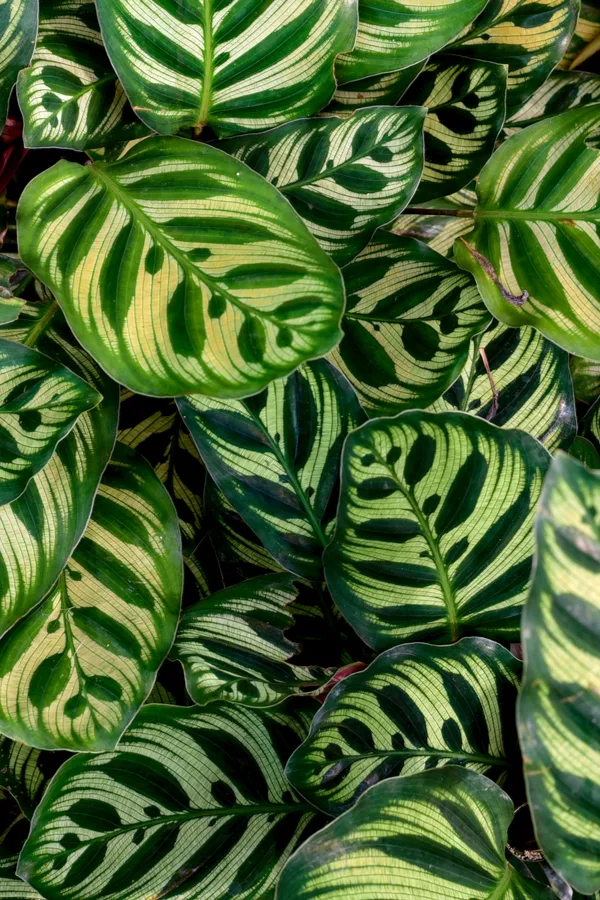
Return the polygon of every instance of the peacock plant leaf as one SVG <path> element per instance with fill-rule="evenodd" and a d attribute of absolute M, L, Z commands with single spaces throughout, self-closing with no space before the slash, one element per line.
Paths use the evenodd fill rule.
<path fill-rule="evenodd" d="M 49 779 L 57 767 L 50 754 L 22 743 L 13 741 L 6 737 L 0 737 L 0 789 L 7 791 L 14 797 L 24 815 L 30 818 L 42 795 Z M 0 889 L 0 899 L 2 894 Z"/>
<path fill-rule="evenodd" d="M 200 131 L 207 124 L 220 136 L 264 129 L 315 113 L 327 104 L 334 91 L 333 62 L 337 54 L 354 46 L 357 14 L 356 0 L 275 0 L 228 0 L 218 3 L 213 0 L 192 0 L 184 6 L 157 0 L 98 0 L 98 13 L 107 52 L 138 115 L 151 129 L 168 135 L 188 126 Z"/>
<path fill-rule="evenodd" d="M 485 303 L 496 318 L 510 326 L 533 325 L 552 341 L 574 354 L 600 361 L 600 282 L 596 274 L 600 261 L 600 241 L 597 231 L 600 220 L 600 190 L 598 184 L 600 151 L 587 146 L 586 140 L 600 127 L 600 103 L 561 114 L 528 127 L 501 145 L 483 169 L 477 183 L 478 204 L 475 210 L 475 231 L 455 243 L 454 254 L 459 265 L 473 273 Z"/>
<path fill-rule="evenodd" d="M 416 64 L 399 70 L 372 76 L 338 86 L 327 111 L 339 113 L 352 112 L 365 107 L 376 106 L 394 106 L 398 104 L 406 91 L 425 65 L 426 59 Z"/>
<path fill-rule="evenodd" d="M 600 395 L 600 361 L 585 359 L 580 357 L 572 356 L 570 359 L 570 368 L 575 395 L 580 400 L 586 403 L 593 403 Z"/>
<path fill-rule="evenodd" d="M 587 72 L 567 71 L 557 70 L 538 88 L 525 104 L 518 109 L 506 123 L 505 132 L 510 136 L 521 129 L 545 119 L 572 109 L 584 107 L 600 101 L 600 76 Z"/>
<path fill-rule="evenodd" d="M 406 211 L 396 220 L 392 227 L 394 233 L 413 237 L 427 243 L 432 249 L 446 256 L 451 256 L 456 238 L 467 235 L 472 229 L 472 216 L 477 200 L 473 184 L 449 196 L 435 201 L 426 201 L 416 212 Z"/>
<path fill-rule="evenodd" d="M 340 611 L 367 644 L 380 651 L 409 640 L 454 641 L 462 635 L 475 634 L 502 640 L 518 640 L 521 607 L 526 595 L 533 550 L 532 522 L 542 482 L 550 460 L 547 450 L 525 432 L 501 429 L 469 414 L 408 411 L 393 418 L 372 420 L 349 436 L 344 447 L 339 511 L 334 536 L 323 557 L 328 586 Z"/>
<path fill-rule="evenodd" d="M 322 580 L 321 555 L 328 542 L 326 529 L 334 511 L 330 507 L 338 479 L 339 461 L 345 436 L 365 418 L 353 392 L 342 375 L 326 361 L 320 360 L 303 366 L 286 380 L 275 381 L 263 392 L 247 399 L 226 401 L 190 396 L 177 403 L 209 473 L 225 496 L 259 538 L 269 553 L 286 569 L 309 580 Z"/>
<path fill-rule="evenodd" d="M 284 198 L 261 178 L 241 163 L 213 147 L 176 137 L 153 137 L 137 143 L 119 160 L 83 166 L 62 160 L 29 183 L 19 202 L 18 221 L 21 253 L 25 262 L 56 296 L 77 339 L 118 382 L 139 393 L 169 397 L 195 392 L 234 398 L 255 393 L 273 379 L 286 375 L 305 360 L 323 355 L 337 343 L 344 296 L 340 274 Z"/>
<path fill-rule="evenodd" d="M 347 263 L 363 249 L 377 228 L 390 222 L 400 214 L 413 196 L 423 172 L 423 128 L 425 109 L 416 106 L 405 108 L 360 109 L 347 118 L 331 116 L 294 122 L 265 133 L 228 139 L 219 143 L 219 147 L 245 163 L 277 187 L 296 209 L 323 249 L 340 265 Z"/>
<path fill-rule="evenodd" d="M 528 796 L 538 842 L 550 864 L 575 888 L 586 895 L 600 890 L 600 814 L 597 799 L 600 795 L 600 652 L 597 641 L 600 628 L 600 474 L 591 472 L 572 458 L 560 453 L 553 461 L 545 482 L 536 519 L 536 561 L 530 593 L 523 614 L 524 681 L 517 709 Z"/>
<path fill-rule="evenodd" d="M 582 0 L 580 11 L 576 26 L 567 50 L 559 64 L 559 69 L 569 69 L 579 63 L 580 53 L 600 35 L 600 10 L 595 0 Z M 587 56 L 583 63 L 587 69 Z"/>
<path fill-rule="evenodd" d="M 468 358 L 471 338 L 486 328 L 491 320 L 472 279 L 459 270 L 455 264 L 413 238 L 380 232 L 362 253 L 342 270 L 348 299 L 343 323 L 344 338 L 330 357 L 353 385 L 364 408 L 370 415 L 392 414 L 407 409 L 428 406 L 448 389 L 460 374 Z"/>
<path fill-rule="evenodd" d="M 31 833 L 21 853 L 18 874 L 48 900 L 138 900 L 141 896 L 195 898 L 236 896 L 262 900 L 273 897 L 274 886 L 284 864 L 316 818 L 314 809 L 293 795 L 283 773 L 285 761 L 305 735 L 313 706 L 306 699 L 271 710 L 251 710 L 238 705 L 214 703 L 203 709 L 153 705 L 144 707 L 113 753 L 81 754 L 67 761 L 54 778 L 34 816 Z"/>
<path fill-rule="evenodd" d="M 521 663 L 500 645 L 482 638 L 464 638 L 456 644 L 440 647 L 423 644 L 405 644 L 382 653 L 368 668 L 345 679 L 335 686 L 314 719 L 307 739 L 292 755 L 286 767 L 286 774 L 295 790 L 328 815 L 336 816 L 348 809 L 366 790 L 384 779 L 401 774 L 407 776 L 423 770 L 454 763 L 482 773 L 495 780 L 505 777 L 510 766 L 519 767 L 520 759 L 514 754 L 517 743 L 514 716 Z"/>
<path fill-rule="evenodd" d="M 313 836 L 294 854 L 283 871 L 276 896 L 278 900 L 345 900 L 349 897 L 365 900 L 380 896 L 384 884 L 386 900 L 410 900 L 440 897 L 456 900 L 555 900 L 557 895 L 536 881 L 524 878 L 505 858 L 508 829 L 513 817 L 513 802 L 496 784 L 478 773 L 456 766 L 447 766 L 406 777 L 392 778 L 369 789 L 353 808 Z"/>
<path fill-rule="evenodd" d="M 16 81 L 19 70 L 28 65 L 34 49 L 38 25 L 38 0 L 4 0 L 0 5 L 0 132 L 4 126 L 7 114 L 9 98 Z"/>

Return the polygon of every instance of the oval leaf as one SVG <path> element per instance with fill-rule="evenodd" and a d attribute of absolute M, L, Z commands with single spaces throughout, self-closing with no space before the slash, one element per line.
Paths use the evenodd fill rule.
<path fill-rule="evenodd" d="M 422 70 L 426 61 L 396 71 L 373 76 L 344 84 L 338 87 L 327 110 L 337 112 L 349 112 L 370 106 L 394 106 L 399 103 L 406 90 Z"/>
<path fill-rule="evenodd" d="M 571 109 L 588 106 L 600 100 L 600 76 L 584 72 L 556 71 L 541 85 L 521 108 L 514 113 L 506 124 L 506 133 L 512 135 L 517 130 L 536 123 L 541 120 L 561 113 Z"/>
<path fill-rule="evenodd" d="M 38 3 L 34 0 L 5 0 L 2 4 L 2 27 L 0 31 L 0 132 L 4 126 L 10 94 L 16 81 L 19 70 L 28 65 L 32 55 L 35 43 L 38 24 Z"/>
<path fill-rule="evenodd" d="M 570 362 L 570 367 L 575 395 L 580 400 L 586 403 L 593 403 L 600 395 L 600 362 L 578 357 L 571 357 Z"/>

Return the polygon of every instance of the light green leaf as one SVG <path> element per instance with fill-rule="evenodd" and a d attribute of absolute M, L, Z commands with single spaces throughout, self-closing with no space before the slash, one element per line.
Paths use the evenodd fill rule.
<path fill-rule="evenodd" d="M 288 639 L 283 633 L 295 623 L 290 606 L 299 594 L 292 575 L 277 574 L 257 577 L 222 591 L 185 610 L 179 625 L 171 657 L 181 662 L 184 668 L 188 692 L 196 704 L 202 705 L 214 700 L 227 700 L 254 707 L 267 707 L 275 705 L 290 696 L 316 689 L 328 679 L 323 670 L 295 665 L 289 660 L 300 651 L 299 645 Z"/>
<path fill-rule="evenodd" d="M 347 438 L 342 461 L 342 482 L 336 531 L 323 559 L 328 586 L 340 611 L 367 644 L 380 651 L 407 640 L 453 641 L 462 635 L 475 634 L 505 640 L 518 640 L 520 613 L 530 575 L 533 540 L 531 529 L 535 508 L 550 457 L 541 444 L 524 432 L 501 429 L 481 419 L 462 413 L 432 413 L 416 411 L 370 421 Z"/>
<path fill-rule="evenodd" d="M 82 413 L 91 409 L 102 401 L 102 395 L 88 383 L 68 369 L 32 348 L 0 338 L 0 506 L 11 502 L 21 495 L 32 477 L 43 469 L 51 458 L 57 445 L 71 430 Z"/>
<path fill-rule="evenodd" d="M 138 900 L 142 897 L 212 898 L 218 900 L 233 896 L 255 900 L 271 898 L 280 871 L 314 819 L 314 809 L 293 797 L 282 770 L 289 755 L 304 736 L 313 706 L 306 699 L 296 704 L 258 711 L 231 704 L 212 704 L 203 710 L 157 705 L 144 707 L 114 753 L 75 756 L 60 769 L 36 811 L 30 836 L 21 854 L 18 873 L 49 900 Z"/>
<path fill-rule="evenodd" d="M 326 526 L 332 515 L 330 504 L 337 482 L 339 462 L 344 438 L 364 417 L 353 392 L 343 376 L 326 361 L 322 360 L 304 366 L 287 379 L 273 382 L 266 391 L 242 401 L 223 401 L 191 396 L 178 401 L 178 406 L 210 474 L 229 501 L 257 535 L 269 553 L 283 566 L 298 575 L 315 581 L 322 578 L 321 555 L 327 543 Z"/>
<path fill-rule="evenodd" d="M 175 397 L 190 391 L 234 398 L 255 393 L 273 379 L 286 375 L 305 360 L 326 354 L 337 342 L 344 297 L 340 274 L 283 197 L 255 173 L 226 154 L 204 144 L 173 137 L 153 137 L 138 143 L 114 163 L 95 162 L 87 167 L 62 160 L 29 183 L 20 200 L 18 214 L 19 240 L 23 259 L 56 296 L 78 340 L 115 379 L 137 393 Z"/>
<path fill-rule="evenodd" d="M 271 182 L 288 198 L 326 252 L 340 265 L 352 260 L 365 246 L 376 229 L 395 219 L 407 205 L 417 188 L 423 169 L 423 125 L 425 110 L 416 106 L 409 108 L 380 108 L 359 110 L 346 119 L 333 116 L 294 122 L 269 132 L 221 141 L 220 147 L 244 162 Z"/>
<path fill-rule="evenodd" d="M 576 399 L 588 403 L 592 403 L 596 398 L 600 396 L 600 362 L 579 357 L 574 356 L 570 358 L 570 367 Z"/>
<path fill-rule="evenodd" d="M 399 103 L 406 90 L 423 68 L 425 60 L 414 65 L 395 71 L 373 76 L 344 84 L 338 87 L 327 110 L 335 112 L 351 112 L 364 107 L 377 106 L 394 106 Z"/>
<path fill-rule="evenodd" d="M 384 652 L 366 669 L 343 680 L 333 688 L 313 721 L 308 738 L 292 755 L 286 767 L 286 775 L 295 789 L 318 808 L 333 816 L 345 811 L 371 786 L 392 776 L 406 775 L 451 763 L 465 766 L 497 780 L 505 776 L 511 761 L 520 765 L 520 759 L 515 760 L 516 734 L 514 714 L 521 664 L 500 645 L 482 638 L 465 638 L 455 644 L 441 648 L 422 644 L 406 644 Z"/>
<path fill-rule="evenodd" d="M 55 304 L 36 303 L 26 307 L 16 322 L 2 327 L 0 335 L 9 340 L 24 341 L 86 381 L 104 397 L 103 402 L 80 415 L 71 431 L 57 446 L 54 454 L 42 470 L 32 479 L 24 492 L 17 500 L 0 508 L 0 635 L 36 605 L 53 585 L 86 527 L 100 478 L 113 448 L 117 422 L 118 388 L 73 339 Z"/>
<path fill-rule="evenodd" d="M 141 137 L 149 132 L 135 115 L 106 55 L 102 41 L 93 0 L 44 0 L 40 5 L 39 34 L 31 65 L 19 74 L 17 85 L 18 100 L 23 113 L 24 141 L 26 147 L 64 147 L 81 150 Z"/>
<path fill-rule="evenodd" d="M 525 662 L 523 687 L 518 706 L 518 722 L 525 767 L 526 785 L 537 839 L 550 864 L 575 888 L 585 894 L 600 890 L 600 735 L 597 724 L 600 718 L 600 651 L 597 639 L 600 632 L 600 477 L 563 453 L 555 457 L 546 479 L 536 519 L 536 563 L 530 593 L 524 610 L 522 638 Z"/>
<path fill-rule="evenodd" d="M 10 297 L 6 298 L 2 297 L 0 292 L 0 326 L 14 321 L 18 317 L 24 306 L 24 301 L 17 297 Z"/>
<path fill-rule="evenodd" d="M 513 816 L 513 805 L 508 795 L 484 776 L 457 766 L 447 766 L 406 777 L 390 779 L 368 790 L 353 808 L 308 840 L 294 855 L 284 869 L 276 895 L 279 900 L 366 900 L 383 896 L 381 891 L 384 884 L 386 900 L 426 900 L 441 897 L 457 900 L 557 900 L 550 889 L 520 875 L 505 859 L 507 832 Z"/>
<path fill-rule="evenodd" d="M 502 63 L 508 67 L 508 85 L 507 106 L 509 115 L 521 108 L 525 102 L 546 79 L 558 63 L 567 48 L 576 24 L 579 10 L 579 0 L 491 0 L 479 17 L 465 33 L 451 45 L 451 50 L 474 59 Z"/>
<path fill-rule="evenodd" d="M 23 813 L 30 818 L 44 791 L 49 777 L 53 774 L 57 767 L 52 755 L 18 742 L 13 741 L 6 737 L 0 737 L 0 788 L 7 791 L 14 797 Z"/>
<path fill-rule="evenodd" d="M 343 322 L 344 338 L 331 357 L 355 388 L 363 406 L 370 415 L 387 414 L 430 405 L 456 380 L 467 361 L 472 336 L 486 327 L 491 321 L 471 278 L 462 273 L 455 264 L 413 238 L 380 232 L 358 258 L 343 269 L 347 295 L 347 306 Z"/>
<path fill-rule="evenodd" d="M 41 748 L 96 751 L 113 748 L 152 688 L 157 669 L 170 649 L 177 626 L 182 590 L 181 545 L 175 510 L 169 496 L 148 465 L 139 455 L 117 443 L 98 492 L 89 525 L 52 591 L 37 608 L 15 625 L 0 643 L 0 730 L 12 738 Z"/>
<path fill-rule="evenodd" d="M 577 459 L 589 468 L 594 469 L 600 469 L 600 455 L 592 442 L 586 438 L 581 436 L 576 436 L 569 448 L 569 455 Z"/>
<path fill-rule="evenodd" d="M 537 439 L 550 451 L 569 445 L 576 433 L 577 421 L 568 354 L 546 339 L 533 328 L 525 327 L 516 329 L 497 324 L 473 340 L 468 361 L 458 379 L 443 396 L 431 406 L 431 411 L 462 410 L 486 419 L 499 426 L 519 429 L 528 433 Z"/>
<path fill-rule="evenodd" d="M 326 105 L 334 91 L 333 62 L 337 53 L 352 48 L 356 29 L 356 0 L 278 0 L 230 0 L 226 4 L 207 0 L 192 0 L 184 6 L 157 0 L 98 0 L 98 13 L 108 54 L 138 115 L 150 128 L 161 133 L 173 133 L 186 126 L 200 129 L 208 123 L 219 136 L 260 130 L 315 113 Z"/>
<path fill-rule="evenodd" d="M 28 65 L 34 49 L 38 23 L 38 0 L 1 0 L 0 5 L 0 131 L 3 127 L 6 119 L 9 98 L 20 69 Z"/>
<path fill-rule="evenodd" d="M 473 184 L 452 195 L 435 201 L 427 201 L 422 204 L 420 213 L 404 212 L 393 224 L 394 233 L 410 236 L 425 242 L 434 250 L 441 254 L 450 256 L 456 238 L 468 234 L 472 229 L 472 213 L 477 201 Z M 449 211 L 440 215 L 440 210 Z M 431 213 L 426 212 L 431 208 Z"/>
<path fill-rule="evenodd" d="M 583 72 L 556 71 L 537 89 L 525 104 L 513 114 L 506 124 L 505 132 L 510 136 L 520 129 L 536 123 L 541 120 L 575 108 L 579 108 L 600 101 L 600 75 Z"/>
<path fill-rule="evenodd" d="M 586 140 L 600 125 L 600 103 L 589 107 L 573 110 L 530 126 L 501 145 L 484 168 L 477 182 L 478 205 L 475 210 L 475 230 L 465 238 L 455 241 L 454 254 L 458 264 L 475 275 L 482 296 L 493 315 L 505 324 L 514 326 L 533 325 L 551 340 L 574 354 L 600 360 L 600 282 L 597 275 L 600 264 L 600 240 L 596 232 L 600 221 L 599 195 L 597 177 L 600 166 L 600 151 L 586 146 Z"/>
<path fill-rule="evenodd" d="M 399 0 L 360 0 L 358 32 L 354 49 L 349 52 L 342 53 L 336 62 L 336 73 L 338 84 L 343 84 L 372 76 L 405 68 L 421 61 L 443 47 L 459 35 L 484 9 L 487 0 L 447 0 L 434 4 L 420 0 L 411 0 L 407 3 Z"/>

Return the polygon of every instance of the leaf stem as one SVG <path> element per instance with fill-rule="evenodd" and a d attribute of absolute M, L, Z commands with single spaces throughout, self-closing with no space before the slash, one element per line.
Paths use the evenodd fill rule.
<path fill-rule="evenodd" d="M 475 209 L 469 209 L 435 208 L 417 207 L 407 207 L 401 215 L 413 214 L 416 215 L 438 216 L 471 218 L 471 219 L 475 217 Z"/>
<path fill-rule="evenodd" d="M 58 302 L 54 300 L 36 322 L 27 336 L 22 342 L 24 346 L 30 347 L 34 347 L 37 341 L 49 326 L 58 309 Z"/>

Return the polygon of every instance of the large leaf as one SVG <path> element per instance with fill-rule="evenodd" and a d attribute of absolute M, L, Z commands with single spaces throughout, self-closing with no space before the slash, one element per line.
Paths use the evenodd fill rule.
<path fill-rule="evenodd" d="M 21 198 L 18 213 L 20 249 L 24 260 L 57 297 L 77 338 L 114 378 L 134 391 L 163 397 L 195 392 L 237 397 L 255 393 L 272 379 L 286 375 L 305 359 L 321 356 L 335 345 L 344 298 L 340 274 L 283 197 L 254 172 L 214 147 L 174 137 L 154 137 L 138 143 L 116 162 L 82 166 L 62 160 L 29 183 Z"/>
<path fill-rule="evenodd" d="M 550 457 L 540 444 L 524 432 L 500 429 L 484 420 L 462 413 L 404 412 L 394 418 L 373 420 L 352 433 L 345 443 L 340 504 L 334 539 L 325 552 L 325 570 L 329 587 L 339 609 L 363 639 L 378 650 L 412 639 L 455 640 L 463 634 L 477 634 L 504 640 L 518 640 L 520 614 L 530 574 L 533 545 L 531 530 L 535 507 Z"/>
<path fill-rule="evenodd" d="M 587 137 L 600 126 L 600 103 L 589 107 L 573 110 L 530 126 L 512 137 L 498 149 L 482 171 L 477 184 L 478 205 L 475 210 L 475 230 L 464 239 L 456 241 L 454 251 L 457 262 L 475 275 L 481 294 L 493 315 L 506 324 L 514 326 L 533 325 L 554 342 L 575 354 L 600 360 L 600 239 L 597 233 L 600 211 L 597 177 L 600 164 L 600 152 L 585 145 Z"/>
<path fill-rule="evenodd" d="M 497 779 L 506 774 L 510 757 L 515 755 L 516 737 L 514 714 L 521 664 L 502 646 L 482 638 L 467 638 L 445 648 L 422 644 L 406 644 L 384 652 L 366 669 L 345 679 L 333 688 L 311 726 L 309 737 L 292 755 L 286 768 L 287 777 L 297 791 L 326 813 L 336 815 L 346 810 L 372 785 L 391 776 L 406 775 L 454 762 Z"/>
<path fill-rule="evenodd" d="M 138 900 L 151 897 L 208 898 L 222 900 L 234 896 L 263 900 L 272 897 L 274 884 L 288 856 L 302 839 L 315 813 L 309 805 L 294 798 L 282 771 L 288 756 L 304 736 L 312 705 L 303 700 L 307 714 L 297 705 L 259 712 L 230 704 L 212 704 L 204 710 L 157 705 L 144 707 L 114 753 L 77 756 L 67 762 L 53 780 L 35 814 L 31 832 L 20 858 L 18 873 L 49 900 Z"/>
<path fill-rule="evenodd" d="M 587 106 L 600 100 L 600 75 L 583 72 L 556 71 L 540 86 L 523 106 L 513 114 L 506 124 L 506 132 L 511 135 L 518 129 L 528 126 L 548 117 L 556 115 L 571 109 Z"/>
<path fill-rule="evenodd" d="M 509 115 L 518 110 L 523 104 L 546 79 L 559 62 L 567 47 L 576 24 L 579 10 L 579 0 L 491 0 L 469 30 L 452 45 L 452 50 L 478 60 L 488 60 L 508 66 L 508 88 L 507 103 Z"/>
<path fill-rule="evenodd" d="M 247 164 L 275 185 L 291 202 L 324 249 L 340 266 L 352 259 L 368 242 L 375 229 L 393 220 L 400 214 L 415 192 L 423 170 L 423 125 L 425 110 L 417 106 L 409 108 L 382 108 L 358 110 L 351 117 L 343 119 L 333 116 L 290 123 L 268 132 L 222 141 L 219 146 Z"/>
<path fill-rule="evenodd" d="M 98 13 L 108 54 L 140 118 L 159 133 L 173 133 L 188 125 L 199 129 L 208 124 L 220 135 L 260 130 L 314 113 L 326 105 L 334 92 L 333 63 L 336 53 L 352 48 L 356 27 L 356 0 L 276 0 L 227 0 L 220 2 L 193 0 L 184 5 L 156 0 L 98 0 Z"/>
<path fill-rule="evenodd" d="M 40 5 L 39 35 L 31 65 L 19 74 L 17 89 L 19 103 L 23 113 L 24 141 L 27 147 L 67 147 L 73 149 L 84 149 L 142 137 L 149 131 L 133 113 L 123 89 L 111 67 L 102 43 L 93 0 L 45 0 Z"/>
<path fill-rule="evenodd" d="M 600 477 L 571 458 L 561 454 L 553 462 L 545 482 L 536 522 L 536 564 L 530 594 L 523 614 L 524 680 L 518 711 L 519 729 L 524 758 L 527 790 L 538 841 L 550 864 L 575 888 L 585 894 L 600 890 L 600 649 L 598 641 L 600 633 Z"/>
<path fill-rule="evenodd" d="M 112 749 L 150 691 L 159 665 L 169 652 L 176 630 L 181 599 L 182 575 L 179 531 L 175 511 L 168 495 L 148 465 L 139 455 L 117 443 L 99 490 L 88 527 L 54 588 L 39 606 L 15 625 L 0 643 L 0 730 L 14 739 L 42 748 L 97 751 Z"/>
<path fill-rule="evenodd" d="M 53 585 L 86 527 L 100 478 L 113 448 L 117 421 L 118 388 L 76 343 L 54 305 L 38 303 L 27 306 L 15 323 L 3 326 L 0 332 L 3 338 L 18 341 L 24 340 L 57 363 L 64 365 L 100 392 L 104 401 L 81 415 L 70 432 L 57 446 L 52 458 L 32 480 L 18 499 L 0 508 L 0 634 L 38 603 Z"/>
<path fill-rule="evenodd" d="M 516 329 L 497 324 L 473 340 L 468 361 L 460 376 L 444 395 L 432 405 L 431 411 L 461 410 L 484 418 L 499 426 L 520 429 L 535 437 L 550 451 L 569 445 L 577 432 L 577 420 L 568 354 L 546 339 L 532 327 Z"/>
<path fill-rule="evenodd" d="M 480 774 L 455 766 L 448 766 L 441 769 L 422 772 L 409 777 L 393 778 L 369 790 L 352 809 L 312 837 L 297 851 L 284 869 L 277 893 L 278 900 L 368 900 L 385 896 L 386 900 L 430 900 L 441 897 L 456 900 L 557 900 L 550 889 L 520 875 L 505 859 L 507 832 L 513 816 L 513 805 L 509 797 L 495 784 Z"/>
<path fill-rule="evenodd" d="M 210 474 L 229 501 L 258 536 L 269 552 L 284 567 L 306 579 L 322 579 L 321 555 L 328 541 L 325 531 L 331 498 L 337 483 L 339 462 L 344 438 L 364 418 L 355 396 L 343 376 L 325 360 L 305 365 L 286 380 L 275 381 L 262 393 L 242 401 L 222 401 L 190 396 L 177 403 Z"/>
<path fill-rule="evenodd" d="M 331 358 L 353 384 L 365 409 L 372 415 L 398 412 L 404 409 L 427 406 L 439 397 L 458 377 L 467 360 L 472 336 L 486 327 L 490 319 L 471 278 L 463 274 L 456 265 L 413 238 L 380 232 L 358 258 L 343 269 L 348 300 L 343 322 L 344 338 Z"/>
<path fill-rule="evenodd" d="M 171 657 L 180 661 L 184 667 L 188 692 L 196 704 L 202 705 L 214 700 L 228 700 L 255 707 L 273 706 L 288 697 L 317 687 L 327 680 L 322 670 L 295 665 L 291 659 L 301 648 L 283 633 L 295 623 L 290 606 L 297 598 L 298 590 L 291 575 L 275 574 L 255 578 L 217 593 L 186 610 L 181 619 Z"/>
<path fill-rule="evenodd" d="M 339 84 L 405 68 L 421 61 L 457 37 L 484 9 L 487 0 L 443 0 L 435 4 L 421 0 L 411 0 L 404 2 L 397 0 L 359 0 L 359 24 L 355 47 L 352 51 L 341 54 L 336 63 L 336 75 Z"/>
<path fill-rule="evenodd" d="M 36 38 L 38 19 L 38 5 L 36 0 L 3 0 L 0 4 L 0 132 L 4 126 L 10 94 L 16 81 L 19 70 L 28 65 L 33 52 Z"/>

